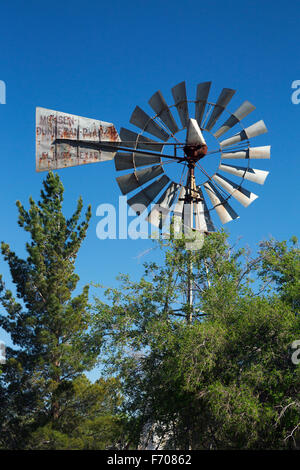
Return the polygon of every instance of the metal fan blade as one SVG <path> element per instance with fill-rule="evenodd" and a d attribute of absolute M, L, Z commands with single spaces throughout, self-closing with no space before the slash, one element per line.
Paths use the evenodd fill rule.
<path fill-rule="evenodd" d="M 170 137 L 168 133 L 153 120 L 137 105 L 130 118 L 130 123 L 135 125 L 141 129 L 151 134 L 164 141 L 167 141 L 169 137 Z"/>
<path fill-rule="evenodd" d="M 126 202 L 132 207 L 132 209 L 140 215 L 144 211 L 160 192 L 170 181 L 170 180 L 165 174 L 135 195 Z"/>
<path fill-rule="evenodd" d="M 185 187 L 183 186 L 182 186 L 173 212 L 174 214 L 174 232 L 177 233 L 181 232 L 182 228 L 183 210 L 184 202 L 186 191 Z"/>
<path fill-rule="evenodd" d="M 233 127 L 244 118 L 252 112 L 255 108 L 256 107 L 249 102 L 250 101 L 246 101 L 242 103 L 242 104 L 225 122 L 217 131 L 213 134 L 215 138 L 219 138 L 220 137 Z"/>
<path fill-rule="evenodd" d="M 185 187 L 182 186 L 180 191 L 179 196 L 174 209 L 174 215 L 180 216 L 180 217 L 182 216 L 184 201 L 186 191 Z"/>
<path fill-rule="evenodd" d="M 211 182 L 205 182 L 204 186 L 209 198 L 220 219 L 223 224 L 227 223 L 239 217 L 238 215 L 216 188 Z"/>
<path fill-rule="evenodd" d="M 223 112 L 235 93 L 235 90 L 227 88 L 224 88 L 218 98 L 210 117 L 208 122 L 205 127 L 205 129 L 210 130 L 215 124 Z"/>
<path fill-rule="evenodd" d="M 237 200 L 245 207 L 248 207 L 254 200 L 258 198 L 256 194 L 249 191 L 245 189 L 233 182 L 217 173 L 213 177 L 214 180 L 225 190 Z"/>
<path fill-rule="evenodd" d="M 166 190 L 162 195 L 147 217 L 147 220 L 152 224 L 162 229 L 162 227 L 167 216 L 170 213 L 171 207 L 175 199 L 179 186 L 176 182 L 171 182 L 171 183 Z"/>
<path fill-rule="evenodd" d="M 220 144 L 221 148 L 227 147 L 231 145 L 235 144 L 241 141 L 249 139 L 267 132 L 267 129 L 262 119 L 254 124 L 245 129 L 239 133 L 227 139 L 223 140 Z"/>
<path fill-rule="evenodd" d="M 222 164 L 219 165 L 219 170 L 229 173 L 233 175 L 241 177 L 252 182 L 257 183 L 263 185 L 267 176 L 268 176 L 269 172 L 257 169 L 250 168 L 232 165 Z"/>
<path fill-rule="evenodd" d="M 190 229 L 192 229 L 194 228 L 193 223 L 193 203 L 186 203 L 185 201 L 183 208 L 183 220 L 185 234 Z"/>
<path fill-rule="evenodd" d="M 141 186 L 152 179 L 163 173 L 164 171 L 161 165 L 157 165 L 150 168 L 145 169 L 137 171 L 136 172 L 120 176 L 116 178 L 118 184 L 123 194 L 126 194 Z"/>
<path fill-rule="evenodd" d="M 249 157 L 247 158 L 254 159 L 270 159 L 270 152 L 271 146 L 261 146 L 259 147 L 254 147 L 249 149 Z"/>
<path fill-rule="evenodd" d="M 184 81 L 177 85 L 172 88 L 172 93 L 174 100 L 179 116 L 181 123 L 183 128 L 186 128 L 189 119 L 188 102 L 187 104 L 186 86 Z"/>
<path fill-rule="evenodd" d="M 187 129 L 186 144 L 193 145 L 201 145 L 206 144 L 205 140 L 203 136 L 197 121 L 195 120 L 197 119 L 189 119 Z"/>
<path fill-rule="evenodd" d="M 115 162 L 115 167 L 117 171 L 125 170 L 134 168 L 133 157 L 133 153 L 125 153 L 117 152 L 114 160 Z"/>
<path fill-rule="evenodd" d="M 232 152 L 225 152 L 221 154 L 221 158 L 224 159 L 269 159 L 270 157 L 270 146 L 262 146 L 260 147 L 256 147 L 250 148 L 243 150 L 239 150 Z"/>
<path fill-rule="evenodd" d="M 137 167 L 152 165 L 160 163 L 161 161 L 160 157 L 151 156 L 145 155 L 145 156 L 140 154 L 138 155 L 134 154 L 134 152 L 129 153 L 125 152 L 117 152 L 115 159 L 115 166 L 117 171 L 125 170 L 130 169 Z"/>
<path fill-rule="evenodd" d="M 164 144 L 157 142 L 146 137 L 138 134 L 132 131 L 125 128 L 121 128 L 120 131 L 120 137 L 123 142 L 120 143 L 125 147 L 129 147 L 130 148 L 134 147 L 135 143 L 137 142 L 136 148 L 141 149 L 153 150 L 159 152 L 161 152 L 162 148 L 163 148 Z M 127 143 L 130 142 L 130 144 Z"/>
<path fill-rule="evenodd" d="M 146 156 L 141 155 L 137 155 L 134 153 L 133 152 L 134 158 L 134 165 L 135 167 L 146 166 L 153 164 L 156 164 L 161 162 L 161 161 L 160 157 L 149 156 L 145 155 Z"/>
<path fill-rule="evenodd" d="M 203 193 L 200 187 L 197 188 L 202 200 L 198 201 L 194 203 L 195 209 L 195 226 L 196 230 L 200 231 L 209 232 L 214 232 L 215 228 L 210 216 L 207 205 L 203 196 Z"/>
<path fill-rule="evenodd" d="M 205 108 L 207 101 L 211 85 L 211 82 L 204 82 L 199 84 L 198 83 L 197 90 L 195 108 L 195 117 L 198 123 L 201 129 L 201 125 Z"/>
<path fill-rule="evenodd" d="M 179 129 L 173 116 L 161 92 L 159 91 L 158 91 L 150 98 L 149 103 L 152 108 L 159 117 L 173 134 L 174 134 L 179 131 Z"/>

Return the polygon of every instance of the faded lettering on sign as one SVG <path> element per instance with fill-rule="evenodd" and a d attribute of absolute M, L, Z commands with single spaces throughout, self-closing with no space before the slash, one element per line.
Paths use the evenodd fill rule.
<path fill-rule="evenodd" d="M 119 142 L 120 138 L 113 124 L 109 123 L 51 110 L 43 108 L 37 108 L 36 113 L 36 167 L 37 171 L 44 171 L 110 160 L 114 158 L 115 152 L 106 151 L 96 148 L 93 144 L 106 141 L 113 142 Z"/>

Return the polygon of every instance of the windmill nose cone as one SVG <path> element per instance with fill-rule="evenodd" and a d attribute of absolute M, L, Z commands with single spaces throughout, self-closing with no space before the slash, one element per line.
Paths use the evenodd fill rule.
<path fill-rule="evenodd" d="M 206 145 L 206 143 L 196 119 L 189 119 L 187 128 L 186 145 Z"/>

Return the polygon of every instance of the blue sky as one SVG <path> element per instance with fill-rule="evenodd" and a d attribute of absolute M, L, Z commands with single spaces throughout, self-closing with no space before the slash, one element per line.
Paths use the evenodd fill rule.
<path fill-rule="evenodd" d="M 17 225 L 16 199 L 27 205 L 30 194 L 37 200 L 45 173 L 35 173 L 35 144 L 34 139 L 35 107 L 39 106 L 115 123 L 117 130 L 122 126 L 135 130 L 129 123 L 130 115 L 137 104 L 149 111 L 147 101 L 158 88 L 172 105 L 170 88 L 185 79 L 189 98 L 194 99 L 196 86 L 199 82 L 213 80 L 211 99 L 216 98 L 223 87 L 233 88 L 237 91 L 229 107 L 233 112 L 246 98 L 257 107 L 247 120 L 247 125 L 263 118 L 269 130 L 268 134 L 253 139 L 253 145 L 272 145 L 271 160 L 257 161 L 253 166 L 271 171 L 264 186 L 246 185 L 260 196 L 247 210 L 235 203 L 241 218 L 226 225 L 232 241 L 242 236 L 241 244 L 249 244 L 254 251 L 259 241 L 271 235 L 281 240 L 299 234 L 299 149 L 300 105 L 291 104 L 292 82 L 300 78 L 298 49 L 300 4 L 296 1 L 284 2 L 262 1 L 218 1 L 172 0 L 144 2 L 140 1 L 53 1 L 47 3 L 30 0 L 15 2 L 0 2 L 1 31 L 0 80 L 5 81 L 7 89 L 6 105 L 0 105 L 1 165 L 1 240 L 8 242 L 19 255 L 23 255 L 26 236 Z M 85 204 L 92 203 L 93 216 L 88 234 L 78 258 L 77 271 L 81 277 L 80 286 L 91 281 L 112 285 L 118 272 L 125 272 L 136 278 L 142 273 L 142 261 L 148 261 L 158 255 L 153 251 L 144 256 L 138 256 L 153 246 L 151 240 L 99 240 L 96 236 L 96 207 L 102 203 L 117 204 L 120 193 L 115 179 L 116 173 L 113 161 L 60 170 L 59 174 L 65 187 L 65 214 L 71 214 L 77 198 L 81 193 Z M 2 259 L 0 269 L 10 286 L 9 270 Z M 0 339 L 7 340 L 6 335 L 0 332 Z"/>

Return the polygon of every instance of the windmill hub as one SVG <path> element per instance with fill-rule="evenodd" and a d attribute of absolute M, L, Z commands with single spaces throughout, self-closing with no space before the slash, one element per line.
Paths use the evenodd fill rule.
<path fill-rule="evenodd" d="M 184 152 L 186 155 L 186 159 L 188 163 L 188 164 L 192 164 L 195 165 L 195 163 L 204 157 L 207 153 L 208 148 L 206 144 L 201 144 L 199 145 L 186 145 L 184 148 Z"/>
<path fill-rule="evenodd" d="M 189 119 L 187 124 L 186 145 L 184 146 L 184 150 L 188 164 L 189 167 L 195 167 L 196 162 L 203 158 L 207 153 L 207 145 L 200 128 L 196 119 Z"/>

